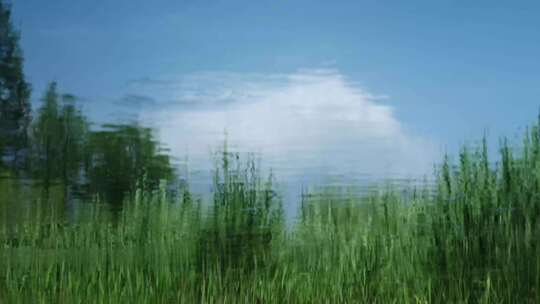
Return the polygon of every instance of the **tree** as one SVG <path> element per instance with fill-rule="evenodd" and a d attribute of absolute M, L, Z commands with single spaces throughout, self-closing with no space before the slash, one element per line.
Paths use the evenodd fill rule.
<path fill-rule="evenodd" d="M 43 180 L 47 189 L 53 181 L 60 181 L 66 188 L 77 184 L 82 173 L 88 136 L 89 125 L 86 118 L 75 105 L 76 97 L 66 94 L 62 95 L 58 92 L 56 83 L 52 82 L 49 86 L 43 98 L 43 105 L 38 109 L 36 118 L 33 124 L 32 133 L 32 143 L 34 172 L 39 179 Z"/>
<path fill-rule="evenodd" d="M 143 127 L 137 124 L 108 124 L 92 132 L 86 118 L 75 105 L 75 96 L 58 93 L 56 82 L 49 85 L 42 100 L 43 104 L 37 111 L 32 126 L 31 138 L 32 146 L 31 163 L 35 179 L 42 181 L 46 192 L 53 184 L 65 186 L 65 195 L 69 194 L 68 190 L 80 186 L 86 188 L 88 194 L 96 194 L 113 204 L 121 204 L 126 193 L 133 193 L 139 186 L 148 189 L 156 189 L 161 180 L 170 180 L 173 174 L 168 156 L 162 153 L 159 142 L 154 139 L 152 129 Z"/>
<path fill-rule="evenodd" d="M 82 113 L 75 105 L 76 98 L 71 95 L 62 95 L 62 106 L 59 117 L 61 142 L 60 153 L 62 159 L 61 168 L 61 178 L 65 186 L 77 184 L 83 168 L 83 163 L 88 140 L 89 124 L 86 118 Z"/>
<path fill-rule="evenodd" d="M 162 153 L 159 142 L 154 139 L 151 129 L 142 127 L 136 123 L 132 124 L 112 124 L 104 125 L 101 130 L 90 133 L 89 138 L 88 153 L 86 169 L 88 185 L 90 192 L 99 194 L 108 202 L 114 204 L 121 204 L 126 193 L 134 193 L 138 186 L 150 189 L 156 188 L 162 179 L 169 180 L 173 173 L 168 156 Z"/>
<path fill-rule="evenodd" d="M 44 104 L 37 110 L 37 116 L 33 124 L 32 129 L 33 156 L 32 161 L 34 172 L 39 178 L 43 180 L 46 190 L 49 187 L 52 181 L 60 176 L 62 159 L 61 155 L 62 139 L 62 126 L 59 114 L 59 105 L 58 101 L 59 97 L 57 90 L 57 85 L 53 82 L 49 86 L 42 100 Z"/>
<path fill-rule="evenodd" d="M 11 21 L 11 10 L 9 5 L 0 0 L 0 153 L 1 151 L 0 160 L 11 164 L 15 167 L 20 167 L 24 158 L 27 145 L 27 133 L 30 120 L 30 116 L 31 106 L 29 101 L 30 95 L 30 86 L 25 80 L 23 69 L 23 56 L 22 51 L 19 45 L 19 34 L 14 28 Z"/>

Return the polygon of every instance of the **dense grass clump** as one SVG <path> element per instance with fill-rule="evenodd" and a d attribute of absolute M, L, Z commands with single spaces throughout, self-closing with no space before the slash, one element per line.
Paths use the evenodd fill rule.
<path fill-rule="evenodd" d="M 185 189 L 181 195 L 169 196 L 164 185 L 156 191 L 140 190 L 127 201 L 118 221 L 107 220 L 106 210 L 95 203 L 87 218 L 70 221 L 53 212 L 47 212 L 49 205 L 36 200 L 32 215 L 16 223 L 8 221 L 7 209 L 1 208 L 3 223 L 0 232 L 0 302 L 5 303 L 366 303 L 540 303 L 540 133 L 538 125 L 526 133 L 523 144 L 514 149 L 502 140 L 499 161 L 489 161 L 486 140 L 476 149 L 463 148 L 456 163 L 447 157 L 436 173 L 436 190 L 428 187 L 398 193 L 389 190 L 370 195 L 336 195 L 323 189 L 302 195 L 298 219 L 290 227 L 285 225 L 281 202 L 272 184 L 272 178 L 263 181 L 254 160 L 243 164 L 235 155 L 225 152 L 215 175 L 213 201 L 207 202 L 197 199 Z M 0 181 L 0 190 L 13 192 L 14 185 L 5 186 Z"/>

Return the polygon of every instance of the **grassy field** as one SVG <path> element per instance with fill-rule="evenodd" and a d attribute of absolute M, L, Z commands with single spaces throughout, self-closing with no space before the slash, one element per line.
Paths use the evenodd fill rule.
<path fill-rule="evenodd" d="M 421 187 L 397 193 L 387 190 L 370 196 L 338 195 L 323 190 L 303 195 L 298 219 L 291 227 L 286 225 L 279 196 L 273 190 L 272 179 L 262 180 L 253 162 L 242 164 L 226 153 L 215 175 L 213 202 L 200 202 L 185 189 L 173 198 L 163 188 L 153 191 L 140 190 L 129 199 L 119 217 L 112 221 L 99 203 L 91 204 L 90 216 L 73 223 L 56 214 L 48 204 L 34 202 L 26 219 L 8 225 L 11 210 L 0 208 L 3 224 L 0 233 L 0 303 L 441 303 L 540 303 L 540 133 L 537 125 L 528 131 L 521 144 L 512 148 L 503 140 L 498 161 L 489 161 L 485 141 L 476 149 L 463 148 L 455 162 L 446 159 L 436 172 L 436 189 Z M 0 185 L 1 197 L 16 188 L 12 185 Z"/>

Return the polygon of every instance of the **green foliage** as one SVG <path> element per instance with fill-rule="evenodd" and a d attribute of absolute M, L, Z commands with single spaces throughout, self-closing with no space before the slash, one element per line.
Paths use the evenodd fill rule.
<path fill-rule="evenodd" d="M 85 187 L 88 193 L 97 194 L 110 203 L 122 204 L 126 193 L 134 194 L 137 186 L 147 189 L 155 189 L 161 180 L 171 180 L 173 175 L 168 156 L 162 153 L 159 143 L 155 140 L 151 129 L 142 127 L 136 123 L 121 125 L 105 125 L 95 131 L 90 129 L 90 124 L 75 104 L 76 98 L 70 95 L 62 95 L 58 92 L 56 83 L 51 83 L 46 92 L 33 124 L 31 140 L 32 144 L 32 171 L 34 178 L 43 182 L 46 191 L 51 185 L 62 184 L 66 189 Z"/>
<path fill-rule="evenodd" d="M 493 164 L 488 156 L 486 139 L 476 148 L 463 147 L 455 164 L 447 155 L 436 174 L 435 190 L 430 185 L 398 194 L 389 189 L 366 197 L 325 188 L 303 194 L 297 221 L 286 227 L 281 201 L 272 176 L 264 181 L 253 157 L 243 161 L 225 147 L 218 156 L 214 178 L 212 200 L 199 200 L 186 189 L 180 189 L 180 195 L 171 196 L 169 181 L 175 177 L 168 158 L 150 130 L 137 124 L 110 124 L 93 131 L 72 96 L 59 94 L 54 83 L 49 86 L 33 124 L 30 140 L 32 176 L 43 183 L 31 183 L 19 176 L 19 166 L 0 167 L 0 303 L 395 303 L 540 303 L 540 121 L 525 133 L 522 144 L 515 148 L 503 139 L 500 145 L 500 160 Z M 18 37 L 11 24 L 9 7 L 0 1 L 0 156 L 17 164 L 27 144 L 26 131 L 29 121 L 29 86 L 24 80 Z M 84 187 L 99 198 L 68 211 L 65 204 L 71 188 Z M 110 209 L 103 201 L 126 205 L 112 221 Z"/>
<path fill-rule="evenodd" d="M 91 131 L 89 121 L 76 106 L 74 97 L 70 95 L 63 95 L 58 92 L 56 83 L 51 83 L 44 94 L 43 103 L 37 111 L 37 117 L 32 121 L 30 115 L 30 85 L 24 80 L 22 51 L 19 46 L 19 35 L 12 26 L 10 6 L 0 0 L 0 169 L 9 164 L 9 168 L 15 176 L 31 177 L 41 182 L 46 193 L 52 186 L 61 185 L 64 189 L 64 196 L 69 197 L 72 190 L 84 187 L 110 202 L 121 203 L 126 192 L 133 194 L 137 185 L 149 189 L 156 188 L 162 179 L 172 180 L 173 174 L 168 157 L 161 151 L 160 144 L 153 138 L 152 131 L 137 124 L 115 125 L 106 125 L 99 131 Z M 31 133 L 27 127 L 31 124 Z"/>
<path fill-rule="evenodd" d="M 190 195 L 169 197 L 164 185 L 153 191 L 140 188 L 122 213 L 121 220 L 113 226 L 106 219 L 99 205 L 94 205 L 90 218 L 66 225 L 52 217 L 34 216 L 31 221 L 18 223 L 13 227 L 4 226 L 1 234 L 0 294 L 10 302 L 40 299 L 49 302 L 212 302 L 235 303 L 271 302 L 456 303 L 537 303 L 540 299 L 539 204 L 538 198 L 540 154 L 538 126 L 527 133 L 522 150 L 513 150 L 504 140 L 501 146 L 501 161 L 490 165 L 485 139 L 476 151 L 465 148 L 460 152 L 458 164 L 452 165 L 447 157 L 439 172 L 438 189 L 434 196 L 428 191 L 414 191 L 405 196 L 388 191 L 366 197 L 325 190 L 308 193 L 303 197 L 298 221 L 286 230 L 279 199 L 275 196 L 271 181 L 263 182 L 252 158 L 243 164 L 237 155 L 224 150 L 214 178 L 214 199 L 207 209 Z"/>
<path fill-rule="evenodd" d="M 5 221 L 0 231 L 0 297 L 10 303 L 26 302 L 38 299 L 44 302 L 68 303 L 79 302 L 107 303 L 128 302 L 145 303 L 152 302 L 289 303 L 538 303 L 540 299 L 540 225 L 539 221 L 540 153 L 539 126 L 533 126 L 518 150 L 502 140 L 499 163 L 489 162 L 485 138 L 477 149 L 463 148 L 455 165 L 447 157 L 438 171 L 436 191 L 428 187 L 399 194 L 388 190 L 362 197 L 350 192 L 344 194 L 328 188 L 303 194 L 298 220 L 286 229 L 280 201 L 273 188 L 272 177 L 264 183 L 252 157 L 246 163 L 225 148 L 215 171 L 213 199 L 207 204 L 195 198 L 184 189 L 184 195 L 170 196 L 164 183 L 152 190 L 139 186 L 116 222 L 111 222 L 105 208 L 93 203 L 89 216 L 67 224 L 58 213 L 45 213 L 47 205 L 39 204 L 30 208 L 34 212 L 20 221 Z M 121 139 L 107 135 L 101 145 L 118 153 L 114 139 L 125 145 L 125 134 Z M 3 185 L 0 179 L 0 188 L 17 195 L 14 185 Z"/>
<path fill-rule="evenodd" d="M 38 111 L 38 115 L 33 124 L 33 129 L 32 136 L 33 142 L 34 162 L 33 167 L 35 167 L 38 175 L 43 176 L 44 183 L 48 185 L 50 181 L 60 176 L 60 161 L 62 160 L 59 149 L 62 139 L 60 134 L 61 128 L 59 116 L 59 112 L 58 95 L 55 83 L 51 83 L 47 90 L 43 99 L 43 105 Z"/>
<path fill-rule="evenodd" d="M 107 201 L 118 204 L 123 202 L 125 193 L 134 193 L 138 186 L 144 189 L 153 189 L 157 187 L 161 180 L 172 180 L 173 173 L 168 156 L 161 151 L 160 144 L 155 140 L 151 129 L 143 127 L 137 124 L 123 125 L 114 125 L 110 124 L 103 126 L 102 130 L 94 131 L 89 134 L 88 145 L 85 150 L 87 154 L 85 167 L 87 178 L 87 184 L 91 192 L 101 194 Z"/>
<path fill-rule="evenodd" d="M 247 161 L 244 165 L 240 160 L 239 154 L 228 152 L 226 143 L 221 155 L 221 164 L 216 167 L 214 178 L 214 188 L 213 203 L 199 241 L 199 268 L 203 271 L 217 267 L 224 273 L 232 269 L 245 273 L 249 273 L 258 267 L 266 267 L 272 262 L 270 245 L 274 237 L 282 232 L 283 216 L 281 202 L 272 188 L 272 174 L 266 182 L 261 181 L 261 175 L 253 156 L 249 156 Z"/>
<path fill-rule="evenodd" d="M 30 120 L 30 114 L 31 108 L 29 100 L 30 94 L 30 86 L 25 80 L 23 69 L 23 60 L 22 51 L 19 46 L 19 34 L 15 30 L 12 24 L 10 7 L 2 1 L 0 1 L 0 152 L 3 152 L 0 157 L 7 157 L 11 165 L 19 167 L 22 161 L 23 155 L 21 155 L 27 143 L 27 130 Z"/>
<path fill-rule="evenodd" d="M 61 135 L 62 139 L 60 149 L 60 154 L 63 158 L 61 164 L 61 178 L 64 184 L 72 184 L 78 182 L 80 177 L 83 163 L 86 155 L 85 151 L 88 144 L 89 123 L 80 110 L 75 107 L 75 98 L 70 95 L 62 95 L 63 104 L 60 111 L 59 120 L 61 128 Z"/>

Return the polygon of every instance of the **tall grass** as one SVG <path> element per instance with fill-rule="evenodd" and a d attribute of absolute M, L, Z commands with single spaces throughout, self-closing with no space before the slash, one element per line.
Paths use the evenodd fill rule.
<path fill-rule="evenodd" d="M 106 219 L 105 209 L 94 203 L 90 218 L 69 224 L 54 215 L 43 217 L 40 212 L 14 225 L 3 224 L 0 233 L 0 302 L 9 303 L 350 303 L 540 303 L 540 220 L 540 130 L 537 124 L 524 135 L 523 143 L 512 148 L 505 139 L 501 142 L 500 159 L 493 163 L 489 158 L 485 139 L 477 149 L 462 148 L 456 163 L 447 157 L 436 172 L 436 189 L 409 189 L 406 195 L 388 190 L 370 196 L 338 195 L 321 190 L 305 194 L 301 199 L 298 220 L 290 227 L 285 226 L 280 197 L 273 188 L 272 178 L 263 181 L 253 159 L 244 163 L 227 151 L 223 153 L 214 178 L 214 196 L 212 202 L 202 202 L 185 190 L 181 196 L 169 197 L 164 186 L 155 191 L 139 190 L 123 211 L 119 221 L 113 222 Z M 33 208 L 48 208 L 38 204 Z"/>

